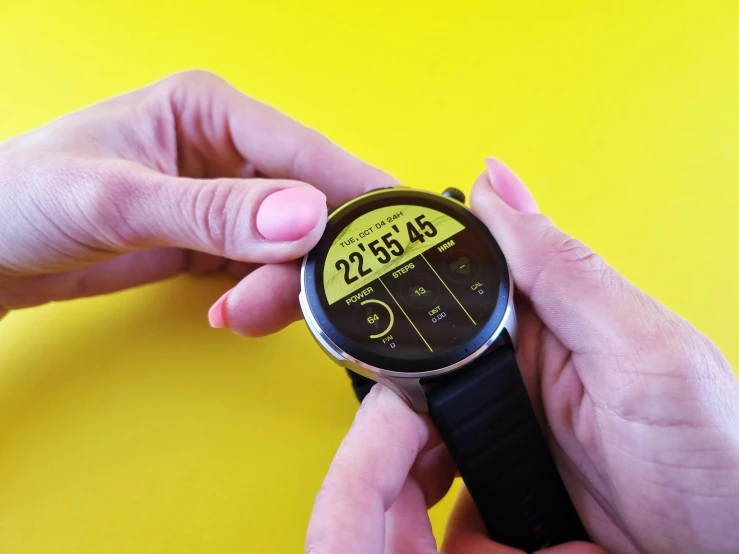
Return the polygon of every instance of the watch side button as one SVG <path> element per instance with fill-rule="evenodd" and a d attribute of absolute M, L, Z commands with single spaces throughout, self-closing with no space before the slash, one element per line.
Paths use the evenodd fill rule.
<path fill-rule="evenodd" d="M 462 191 L 458 189 L 453 187 L 449 187 L 442 192 L 441 195 L 450 198 L 454 199 L 463 204 L 465 203 L 465 195 Z"/>

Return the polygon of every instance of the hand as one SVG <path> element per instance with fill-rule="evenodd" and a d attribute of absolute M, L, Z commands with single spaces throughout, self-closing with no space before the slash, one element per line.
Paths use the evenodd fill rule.
<path fill-rule="evenodd" d="M 110 100 L 62 118 L 42 128 L 0 144 L 0 317 L 9 310 L 60 300 L 106 293 L 170 277 L 185 271 L 199 273 L 225 269 L 243 280 L 216 303 L 210 313 L 211 324 L 254 336 L 272 332 L 301 317 L 298 306 L 299 268 L 293 263 L 317 243 L 326 223 L 326 201 L 336 205 L 375 187 L 395 185 L 392 177 L 358 160 L 319 135 L 274 110 L 241 94 L 221 79 L 205 72 L 188 72 L 171 77 L 149 87 Z"/>
<path fill-rule="evenodd" d="M 472 208 L 493 232 L 506 256 L 516 283 L 520 341 L 518 362 L 566 487 L 593 541 L 612 553 L 736 553 L 739 543 L 736 515 L 739 511 L 739 386 L 726 360 L 710 341 L 689 324 L 634 287 L 585 246 L 559 231 L 548 219 L 536 213 L 536 205 L 520 181 L 498 161 L 488 159 L 488 171 L 477 180 L 471 196 Z M 437 552 L 425 509 L 444 495 L 453 478 L 452 464 L 428 423 L 387 390 L 376 386 L 361 408 L 332 465 L 316 501 L 308 534 L 307 551 L 319 554 L 346 552 L 405 554 Z M 519 552 L 489 541 L 468 494 L 463 490 L 448 524 L 443 553 L 490 554 Z M 604 551 L 593 545 L 571 543 L 545 550 L 553 554 L 589 554 Z"/>

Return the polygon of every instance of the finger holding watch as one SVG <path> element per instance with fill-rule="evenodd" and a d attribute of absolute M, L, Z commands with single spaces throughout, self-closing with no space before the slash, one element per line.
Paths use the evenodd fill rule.
<path fill-rule="evenodd" d="M 315 501 L 306 538 L 306 554 L 336 554 L 350 552 L 366 554 L 434 554 L 439 551 L 431 527 L 427 511 L 445 495 L 454 480 L 455 467 L 431 422 L 415 412 L 391 390 L 378 384 L 365 399 L 350 430 L 339 448 Z M 520 550 L 490 541 L 472 503 L 464 490 L 448 524 L 442 552 L 446 554 L 518 554 Z M 553 554 L 603 554 L 603 550 L 592 544 L 572 543 L 565 548 L 557 547 L 541 551 Z"/>
<path fill-rule="evenodd" d="M 326 217 L 326 204 L 337 204 L 373 188 L 393 185 L 395 181 L 385 173 L 357 159 L 321 135 L 260 102 L 247 97 L 220 78 L 204 71 L 177 74 L 150 86 L 75 112 L 33 131 L 0 143 L 0 313 L 52 301 L 106 293 L 170 277 L 184 271 L 200 273 L 224 268 L 245 279 L 211 311 L 211 323 L 247 334 L 262 334 L 276 330 L 299 317 L 296 304 L 284 301 L 296 288 L 296 273 L 290 262 L 305 254 L 321 236 Z M 269 321 L 251 316 L 266 301 L 272 301 Z M 249 290 L 260 290 L 261 295 L 248 294 Z"/>
<path fill-rule="evenodd" d="M 518 305 L 518 366 L 567 490 L 591 538 L 612 553 L 693 552 L 733 552 L 737 543 L 730 517 L 739 507 L 739 411 L 739 387 L 728 363 L 712 343 L 689 324 L 631 285 L 585 246 L 558 230 L 539 210 L 521 181 L 499 161 L 489 159 L 487 171 L 477 180 L 472 195 L 472 209 L 499 240 L 520 293 Z M 443 552 L 510 551 L 484 538 L 487 532 L 469 495 L 463 491 L 448 526 Z M 356 423 L 341 450 L 352 449 L 354 459 L 374 456 Z M 548 549 L 556 553 L 602 552 L 598 547 L 584 543 L 566 543 Z M 311 526 L 321 528 L 328 499 L 317 503 Z M 397 471 L 406 476 L 413 461 L 400 460 Z M 370 396 L 361 411 L 380 410 Z M 422 553 L 429 543 L 427 536 L 417 547 Z M 373 472 L 353 479 L 373 479 Z M 388 513 L 401 508 L 385 504 Z M 417 417 L 408 407 L 407 418 Z M 505 488 L 506 475 L 498 476 Z M 396 552 L 388 547 L 377 552 Z"/>

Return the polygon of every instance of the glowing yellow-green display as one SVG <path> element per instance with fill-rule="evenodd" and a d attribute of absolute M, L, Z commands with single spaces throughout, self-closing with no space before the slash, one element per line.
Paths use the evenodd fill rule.
<path fill-rule="evenodd" d="M 452 217 L 431 208 L 415 205 L 393 205 L 374 210 L 359 217 L 340 232 L 330 247 L 324 266 L 323 281 L 328 304 L 332 304 L 351 293 L 390 271 L 401 270 L 403 265 L 426 250 L 442 243 L 464 229 L 464 225 Z"/>

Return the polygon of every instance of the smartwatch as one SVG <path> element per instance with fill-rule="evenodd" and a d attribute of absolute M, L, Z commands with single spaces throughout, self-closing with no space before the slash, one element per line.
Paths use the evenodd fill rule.
<path fill-rule="evenodd" d="M 492 540 L 530 552 L 560 543 L 588 538 L 555 465 L 531 405 L 514 355 L 517 344 L 517 327 L 513 301 L 513 284 L 504 255 L 486 226 L 464 206 L 464 195 L 456 189 L 447 189 L 442 195 L 401 187 L 371 191 L 331 211 L 324 235 L 302 263 L 300 303 L 309 330 L 326 354 L 349 371 L 355 391 L 360 401 L 377 381 L 395 391 L 417 412 L 427 412 L 437 427 L 484 522 Z"/>

